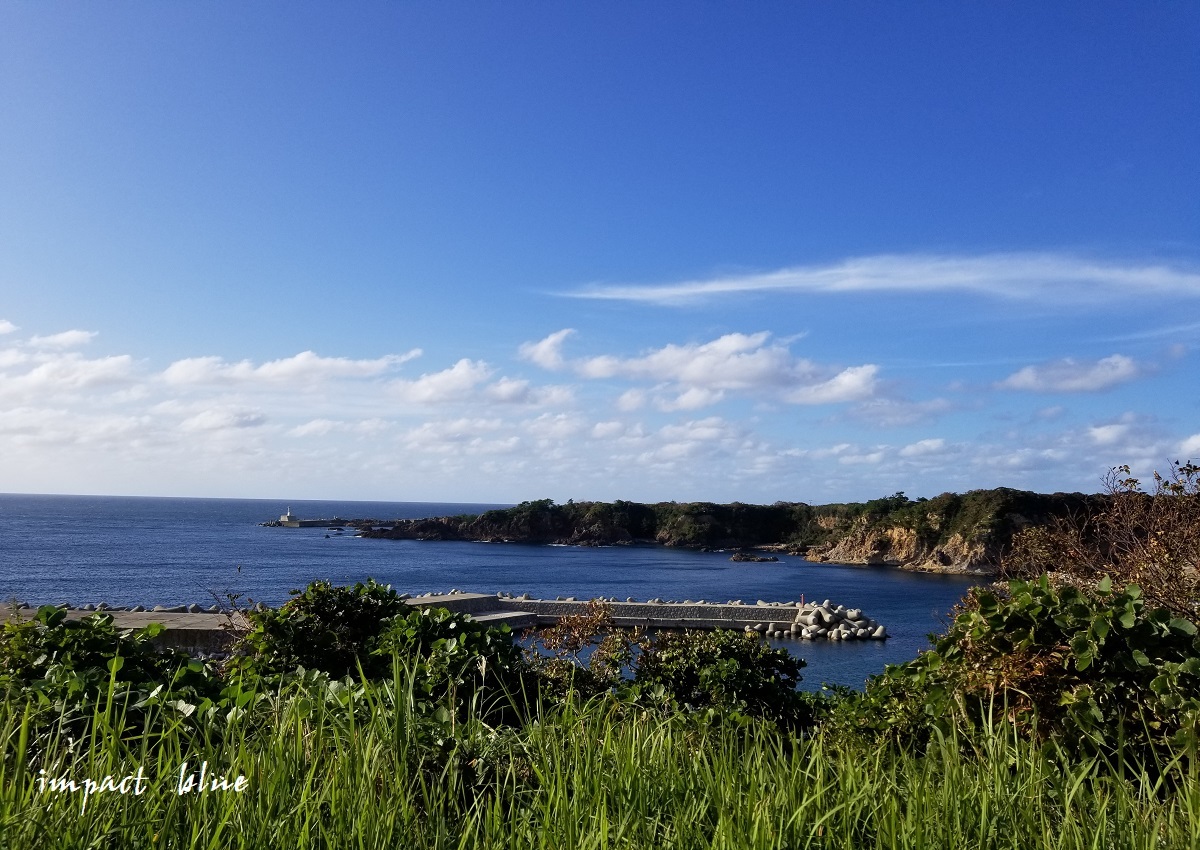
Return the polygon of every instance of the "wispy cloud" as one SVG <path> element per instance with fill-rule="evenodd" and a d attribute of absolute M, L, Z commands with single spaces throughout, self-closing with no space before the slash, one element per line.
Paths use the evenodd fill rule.
<path fill-rule="evenodd" d="M 1147 372 L 1147 367 L 1124 355 L 1115 354 L 1097 361 L 1078 361 L 1070 358 L 1037 365 L 1027 366 L 997 384 L 1000 388 L 1038 392 L 1097 392 L 1132 380 Z"/>
<path fill-rule="evenodd" d="M 260 427 L 266 423 L 267 418 L 261 411 L 235 408 L 223 408 L 202 411 L 184 420 L 179 427 L 185 431 L 225 431 Z"/>
<path fill-rule="evenodd" d="M 28 345 L 38 348 L 64 349 L 75 348 L 87 344 L 96 336 L 97 332 L 80 330 L 70 330 L 46 336 L 34 336 L 29 339 Z"/>
<path fill-rule="evenodd" d="M 1200 322 L 1191 322 L 1193 323 L 1179 324 L 1159 327 L 1136 332 L 1107 337 L 1105 341 L 1112 342 L 1133 341 L 1195 335 L 1200 333 Z"/>
<path fill-rule="evenodd" d="M 27 397 L 49 398 L 90 388 L 109 387 L 126 384 L 134 379 L 134 361 L 130 355 L 109 356 L 96 359 L 87 359 L 75 352 L 56 352 L 52 354 L 41 354 L 31 357 L 5 356 L 6 352 L 0 352 L 0 368 L 29 364 L 31 368 L 20 374 L 0 373 L 0 398 Z"/>
<path fill-rule="evenodd" d="M 553 333 L 539 341 L 522 343 L 518 350 L 518 357 L 548 370 L 556 370 L 564 368 L 565 362 L 562 352 L 562 348 L 566 338 L 575 333 L 575 329 L 567 328 Z"/>
<path fill-rule="evenodd" d="M 19 328 L 10 321 L 5 319 L 0 319 L 0 335 L 3 335 L 15 332 Z"/>
<path fill-rule="evenodd" d="M 414 349 L 404 354 L 389 354 L 376 359 L 360 360 L 337 357 L 322 357 L 311 351 L 305 351 L 290 357 L 267 362 L 257 365 L 248 360 L 230 363 L 217 356 L 189 358 L 173 362 L 162 374 L 167 383 L 177 385 L 198 384 L 278 383 L 303 385 L 308 382 L 337 378 L 360 378 L 377 376 L 421 355 L 421 349 Z"/>
<path fill-rule="evenodd" d="M 916 401 L 900 398 L 876 397 L 864 401 L 853 406 L 847 413 L 853 418 L 861 422 L 884 428 L 903 426 L 934 419 L 955 409 L 955 404 L 944 398 L 938 398 Z"/>
<path fill-rule="evenodd" d="M 1200 297 L 1200 270 L 1157 263 L 1105 262 L 1063 253 L 1002 253 L 978 255 L 894 254 L 853 258 L 829 265 L 798 266 L 775 270 L 659 284 L 596 284 L 565 294 L 569 297 L 677 305 L 720 296 L 749 293 L 960 292 L 1010 299 L 1039 299 L 1067 302 L 1127 299 L 1133 297 Z"/>

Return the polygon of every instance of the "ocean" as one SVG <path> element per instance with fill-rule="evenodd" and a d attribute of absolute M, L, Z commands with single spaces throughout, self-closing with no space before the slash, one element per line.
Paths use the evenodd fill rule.
<path fill-rule="evenodd" d="M 73 496 L 0 494 L 0 599 L 42 604 L 104 602 L 113 605 L 226 604 L 232 594 L 244 605 L 256 601 L 277 605 L 315 578 L 342 584 L 373 578 L 408 593 L 459 590 L 555 596 L 767 601 L 824 600 L 859 608 L 888 627 L 890 640 L 846 643 L 784 641 L 776 642 L 806 660 L 805 687 L 835 684 L 858 688 L 887 664 L 907 661 L 928 646 L 927 635 L 944 630 L 952 608 L 977 578 L 909 573 L 891 568 L 817 564 L 790 557 L 766 564 L 729 562 L 728 555 L 646 546 L 600 548 L 509 544 L 368 540 L 322 528 L 298 529 L 261 527 L 290 509 L 296 516 L 389 519 L 476 513 L 499 505 Z"/>

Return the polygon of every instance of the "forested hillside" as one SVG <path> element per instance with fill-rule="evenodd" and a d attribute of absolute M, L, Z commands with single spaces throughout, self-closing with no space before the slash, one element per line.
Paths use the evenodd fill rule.
<path fill-rule="evenodd" d="M 862 503 L 819 505 L 779 502 L 772 505 L 694 503 L 574 502 L 555 504 L 551 499 L 528 501 L 511 508 L 470 515 L 371 524 L 362 531 L 367 536 L 400 539 L 496 541 L 582 545 L 624 545 L 643 543 L 714 549 L 766 548 L 821 561 L 857 564 L 888 564 L 913 569 L 945 571 L 995 571 L 1014 534 L 1025 527 L 1050 523 L 1054 518 L 1090 513 L 1104 497 L 1079 494 L 1044 494 L 1000 488 L 911 500 L 902 493 Z"/>

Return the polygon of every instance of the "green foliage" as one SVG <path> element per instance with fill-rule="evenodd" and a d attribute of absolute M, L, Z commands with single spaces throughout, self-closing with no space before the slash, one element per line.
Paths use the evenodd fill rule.
<path fill-rule="evenodd" d="M 151 640 L 164 630 L 158 623 L 136 630 L 117 631 L 110 615 L 99 613 L 76 620 L 67 620 L 65 610 L 43 605 L 31 621 L 7 621 L 0 632 L 0 694 L 20 694 L 32 700 L 44 724 L 54 717 L 69 724 L 79 736 L 95 710 L 104 704 L 123 706 L 131 729 L 141 728 L 153 716 L 156 723 L 203 719 L 213 712 L 222 686 L 212 668 L 177 651 L 156 647 Z M 157 706 L 168 710 L 167 716 L 153 711 Z"/>
<path fill-rule="evenodd" d="M 782 649 L 771 648 L 754 633 L 726 630 L 662 630 L 649 635 L 616 627 L 608 604 L 594 600 L 579 614 L 562 618 L 557 625 L 537 631 L 537 641 L 530 646 L 526 656 L 556 699 L 568 695 L 589 697 L 608 693 L 665 710 L 667 714 L 703 712 L 767 719 L 791 728 L 812 724 L 814 701 L 796 691 L 805 662 Z"/>
<path fill-rule="evenodd" d="M 426 705 L 443 700 L 448 694 L 457 699 L 460 706 L 486 687 L 495 690 L 498 701 L 493 707 L 512 708 L 517 694 L 522 688 L 525 669 L 521 650 L 514 644 L 509 626 L 490 627 L 476 622 L 465 615 L 438 608 L 426 608 L 393 618 L 378 638 L 369 667 L 377 672 L 381 662 L 386 665 L 383 676 L 394 675 L 394 664 L 402 665 L 410 671 L 415 689 L 414 698 Z"/>
<path fill-rule="evenodd" d="M 244 636 L 230 667 L 252 681 L 264 678 L 275 681 L 298 670 L 318 671 L 334 680 L 387 680 L 405 669 L 413 684 L 412 700 L 424 710 L 436 712 L 447 699 L 460 709 L 485 689 L 495 692 L 489 711 L 515 707 L 512 695 L 522 690 L 524 669 L 521 655 L 506 624 L 496 629 L 476 622 L 466 615 L 439 608 L 413 609 L 392 588 L 370 580 L 351 587 L 337 587 L 323 581 L 313 582 L 277 610 L 268 609 L 249 613 L 254 628 Z"/>
<path fill-rule="evenodd" d="M 1056 587 L 1044 576 L 1035 582 L 1012 581 L 1007 592 L 987 588 L 974 593 L 945 636 L 938 639 L 933 648 L 907 664 L 892 667 L 869 683 L 864 697 L 850 700 L 849 712 L 841 715 L 842 722 L 902 739 L 920 738 L 936 727 L 944 730 L 954 724 L 977 725 L 1001 719 L 1025 731 L 1095 751 L 1110 752 L 1121 737 L 1128 748 L 1194 744 L 1200 725 L 1200 640 L 1196 625 L 1161 608 L 1147 609 L 1139 588 L 1132 585 L 1118 591 L 1106 579 L 1090 594 L 1071 586 Z"/>
<path fill-rule="evenodd" d="M 384 675 L 390 664 L 373 655 L 381 637 L 393 618 L 409 612 L 409 607 L 392 588 L 370 580 L 352 586 L 335 586 L 327 581 L 314 581 L 303 590 L 291 590 L 291 599 L 278 609 L 268 608 L 246 612 L 252 627 L 236 647 L 237 663 L 241 669 L 261 675 L 289 672 L 299 667 L 321 670 L 336 678 L 348 675 L 357 676 L 360 668 L 369 676 Z"/>
<path fill-rule="evenodd" d="M 810 702 L 795 689 L 801 680 L 800 671 L 806 664 L 785 650 L 772 648 L 756 634 L 726 630 L 660 631 L 646 644 L 634 662 L 634 686 L 639 694 L 655 699 L 666 699 L 684 710 L 715 709 L 773 720 L 788 726 L 808 725 L 812 719 Z"/>
<path fill-rule="evenodd" d="M 130 743 L 104 735 L 79 748 L 56 728 L 45 739 L 40 759 L 29 760 L 25 704 L 17 697 L 0 702 L 0 844 L 7 848 L 243 847 L 543 848 L 712 848 L 716 850 L 776 850 L 780 848 L 1016 848 L 1141 850 L 1194 847 L 1200 830 L 1200 786 L 1183 753 L 1164 758 L 1151 774 L 1118 777 L 1102 759 L 1080 759 L 1061 747 L 1036 745 L 1002 726 L 970 740 L 954 735 L 933 738 L 922 752 L 814 732 L 796 737 L 773 726 L 719 713 L 702 724 L 606 697 L 546 705 L 535 722 L 499 731 L 472 712 L 452 722 L 437 720 L 408 698 L 415 686 L 404 669 L 391 679 L 350 685 L 315 673 L 291 679 L 253 704 L 241 738 L 201 740 L 174 729 Z M 145 794 L 93 793 L 84 809 L 82 791 L 45 791 L 38 788 L 42 764 L 55 777 L 99 780 L 145 770 Z M 185 760 L 192 770 L 206 760 L 210 776 L 246 777 L 246 791 L 177 794 L 176 779 Z M 104 729 L 126 725 L 115 706 L 96 717 Z"/>
<path fill-rule="evenodd" d="M 1007 549 L 1013 535 L 1029 526 L 1039 527 L 1062 518 L 1099 509 L 1101 498 L 1063 493 L 1048 495 L 1002 488 L 912 500 L 901 492 L 868 502 L 817 506 L 781 501 L 771 505 L 693 503 L 572 502 L 559 506 L 549 499 L 527 501 L 511 508 L 488 511 L 476 517 L 407 521 L 377 536 L 424 539 L 497 539 L 536 543 L 608 544 L 653 541 L 670 546 L 728 548 L 784 543 L 797 549 L 835 544 L 848 538 L 861 541 L 884 540 L 892 529 L 914 530 L 918 546 L 931 550 L 958 537 L 969 546 L 983 544 L 997 552 Z"/>
<path fill-rule="evenodd" d="M 438 608 L 425 608 L 420 610 L 412 609 L 407 615 L 393 618 L 380 635 L 374 654 L 385 656 L 395 653 L 404 658 L 423 658 L 439 669 L 454 670 L 484 657 L 490 663 L 508 667 L 519 663 L 522 654 L 512 641 L 511 631 L 508 626 L 490 627 L 475 622 L 465 615 Z"/>

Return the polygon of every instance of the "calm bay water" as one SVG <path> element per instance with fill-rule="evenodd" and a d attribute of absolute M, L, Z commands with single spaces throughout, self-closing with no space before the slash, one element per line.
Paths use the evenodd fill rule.
<path fill-rule="evenodd" d="M 824 682 L 860 687 L 865 678 L 889 664 L 909 660 L 927 645 L 926 635 L 943 629 L 950 610 L 975 580 L 963 577 L 915 574 L 887 568 L 815 564 L 791 557 L 769 564 L 732 563 L 727 555 L 648 547 L 591 548 L 502 544 L 367 540 L 322 529 L 263 528 L 258 523 L 276 518 L 290 506 L 297 516 L 389 519 L 476 513 L 496 505 L 104 497 L 0 495 L 0 599 L 18 599 L 32 604 L 106 602 L 112 605 L 198 603 L 208 606 L 234 592 L 246 600 L 278 604 L 314 578 L 344 584 L 372 577 L 407 592 L 461 590 L 554 596 L 729 600 L 824 600 L 860 608 L 887 626 L 892 637 L 886 642 L 779 642 L 806 660 L 805 686 L 818 686 Z"/>

